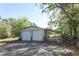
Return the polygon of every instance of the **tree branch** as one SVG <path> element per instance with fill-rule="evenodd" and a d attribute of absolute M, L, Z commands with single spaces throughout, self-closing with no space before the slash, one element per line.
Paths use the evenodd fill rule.
<path fill-rule="evenodd" d="M 58 4 L 61 6 L 59 6 L 56 4 L 55 3 L 56 6 L 61 8 L 69 19 L 72 20 L 72 19 L 69 15 L 65 9 L 62 4 Z"/>

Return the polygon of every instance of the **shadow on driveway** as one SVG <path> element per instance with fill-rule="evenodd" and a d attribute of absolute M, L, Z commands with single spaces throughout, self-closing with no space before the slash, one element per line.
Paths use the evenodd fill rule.
<path fill-rule="evenodd" d="M 69 55 L 67 56 L 72 55 L 72 51 L 66 51 L 58 42 L 54 41 L 53 42 L 49 41 L 45 42 L 30 42 L 18 41 L 14 41 L 12 42 L 8 42 L 8 43 L 1 46 L 0 47 L 0 55 L 3 56 L 1 55 L 8 56 L 55 56 L 66 55 L 64 56 Z"/>

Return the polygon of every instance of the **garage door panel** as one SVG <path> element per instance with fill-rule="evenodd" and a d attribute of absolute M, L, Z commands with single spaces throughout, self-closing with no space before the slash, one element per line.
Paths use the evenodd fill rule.
<path fill-rule="evenodd" d="M 33 41 L 43 41 L 43 36 L 42 31 L 33 31 Z"/>
<path fill-rule="evenodd" d="M 31 39 L 31 32 L 29 31 L 24 31 L 23 33 L 22 40 L 30 41 Z"/>

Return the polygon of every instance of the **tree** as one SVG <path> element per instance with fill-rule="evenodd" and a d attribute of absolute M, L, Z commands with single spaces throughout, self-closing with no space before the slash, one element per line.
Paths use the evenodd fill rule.
<path fill-rule="evenodd" d="M 14 18 L 10 17 L 12 18 L 4 18 L 6 19 L 1 18 L 0 23 L 0 38 L 14 37 L 20 36 L 20 31 L 25 28 L 31 25 L 31 23 L 26 17 L 20 18 Z M 35 24 L 34 23 L 34 25 L 35 25 Z"/>
<path fill-rule="evenodd" d="M 30 20 L 29 22 L 27 18 L 23 17 L 24 18 L 19 18 L 17 19 L 13 18 L 9 18 L 9 22 L 11 26 L 12 30 L 13 31 L 11 31 L 14 37 L 17 36 L 21 35 L 20 34 L 20 31 L 25 28 L 31 25 L 31 24 Z"/>
<path fill-rule="evenodd" d="M 37 26 L 34 22 L 30 24 L 32 25 L 30 26 L 34 26 L 37 27 Z"/>
<path fill-rule="evenodd" d="M 56 24 L 57 28 L 57 30 L 60 30 L 62 34 L 63 33 L 67 33 L 71 35 L 72 36 L 73 36 L 74 41 L 78 39 L 78 33 L 79 19 L 79 4 L 72 4 L 66 3 L 68 4 L 60 3 L 46 3 L 42 4 L 42 10 L 43 8 L 42 12 L 44 13 L 44 12 L 49 14 L 50 16 L 49 15 L 50 19 L 54 19 L 56 20 L 52 21 L 52 24 Z"/>
<path fill-rule="evenodd" d="M 9 25 L 9 24 L 2 20 L 1 22 L 0 20 L 0 38 L 6 38 L 11 36 Z M 5 20 L 6 20 L 6 19 L 5 18 Z"/>

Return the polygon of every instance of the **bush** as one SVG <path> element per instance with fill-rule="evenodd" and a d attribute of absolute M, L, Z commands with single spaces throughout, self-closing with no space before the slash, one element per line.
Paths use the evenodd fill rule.
<path fill-rule="evenodd" d="M 73 40 L 73 36 L 72 36 L 68 34 L 64 33 L 65 34 L 61 34 L 61 38 L 63 43 L 69 44 L 73 44 L 74 43 Z"/>
<path fill-rule="evenodd" d="M 1 39 L 7 38 L 7 35 L 6 34 L 2 34 L 1 32 L 0 36 L 0 40 Z"/>

